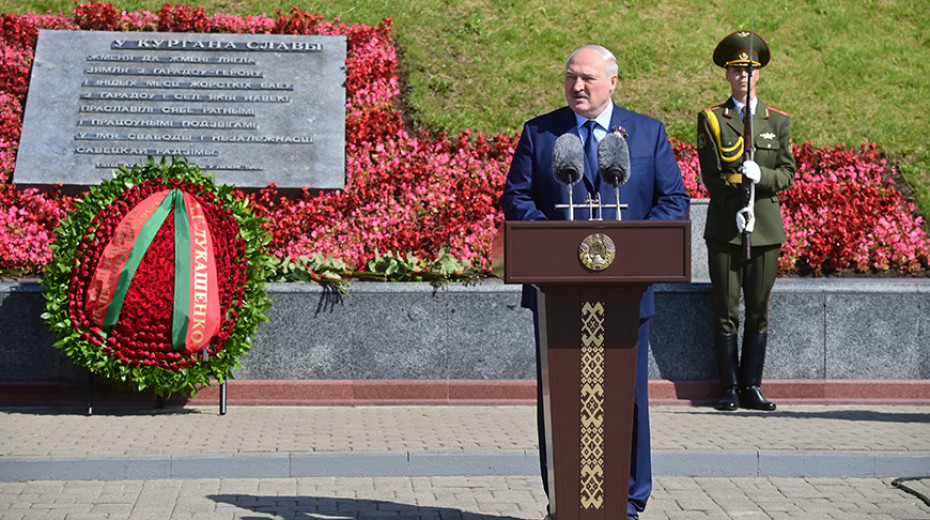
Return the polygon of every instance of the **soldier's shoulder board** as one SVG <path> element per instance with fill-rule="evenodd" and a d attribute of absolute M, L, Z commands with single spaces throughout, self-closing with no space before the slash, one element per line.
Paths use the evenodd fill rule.
<path fill-rule="evenodd" d="M 791 116 L 787 113 L 774 107 L 768 106 L 768 110 L 769 109 L 772 111 L 782 115 L 786 117 L 790 117 Z"/>

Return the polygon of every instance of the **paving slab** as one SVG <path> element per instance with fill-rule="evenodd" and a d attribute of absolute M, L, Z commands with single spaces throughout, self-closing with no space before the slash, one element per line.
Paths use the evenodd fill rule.
<path fill-rule="evenodd" d="M 542 519 L 547 502 L 538 476 L 535 413 L 533 406 L 242 407 L 220 416 L 214 407 L 152 408 L 97 408 L 91 417 L 78 409 L 12 408 L 0 410 L 0 519 L 33 519 L 334 519 Z M 651 421 L 655 475 L 652 498 L 641 519 L 816 519 L 910 520 L 930 518 L 930 506 L 922 499 L 930 494 L 930 406 L 783 405 L 774 413 L 743 411 L 725 413 L 702 407 L 652 406 Z M 891 484 L 900 477 L 911 492 Z"/>

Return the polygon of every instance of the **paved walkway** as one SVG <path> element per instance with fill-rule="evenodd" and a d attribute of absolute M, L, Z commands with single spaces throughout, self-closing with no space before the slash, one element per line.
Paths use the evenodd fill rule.
<path fill-rule="evenodd" d="M 94 416 L 85 416 L 80 409 L 0 409 L 0 519 L 318 519 L 541 519 L 547 503 L 537 474 L 534 407 L 248 407 L 232 407 L 221 417 L 213 407 L 152 409 L 96 408 Z M 775 413 L 748 412 L 722 413 L 706 408 L 661 406 L 651 408 L 655 489 L 643 519 L 929 519 L 930 505 L 890 483 L 897 478 L 930 476 L 930 407 L 782 405 Z M 902 483 L 919 494 L 930 496 L 930 477 Z"/>

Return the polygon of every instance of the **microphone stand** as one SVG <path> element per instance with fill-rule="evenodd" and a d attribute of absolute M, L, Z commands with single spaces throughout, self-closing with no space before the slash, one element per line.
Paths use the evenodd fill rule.
<path fill-rule="evenodd" d="M 574 221 L 574 208 L 589 210 L 589 221 L 599 221 L 603 220 L 603 210 L 605 206 L 601 201 L 600 193 L 595 194 L 593 199 L 590 193 L 587 194 L 585 202 L 579 204 L 575 204 L 572 199 L 572 184 L 566 184 L 569 204 L 556 204 L 555 209 L 568 209 L 568 221 Z M 621 204 L 619 196 L 619 186 L 614 186 L 616 202 L 608 207 L 615 207 L 617 211 L 617 220 L 621 221 L 621 210 L 629 208 L 627 204 Z M 597 210 L 597 216 L 593 210 Z"/>
<path fill-rule="evenodd" d="M 568 208 L 568 220 L 573 222 L 574 218 L 574 204 L 572 204 L 573 189 L 571 184 L 567 184 L 567 192 L 569 201 Z M 563 205 L 558 205 L 557 208 Z"/>
<path fill-rule="evenodd" d="M 615 185 L 614 188 L 615 199 L 617 214 L 617 221 L 622 221 L 621 209 L 626 209 L 628 205 L 620 203 L 620 189 L 619 185 Z"/>
<path fill-rule="evenodd" d="M 589 210 L 589 221 L 596 221 L 603 220 L 602 215 L 602 207 L 600 203 L 600 193 L 595 194 L 595 198 L 592 199 L 591 194 L 587 192 L 585 201 L 581 207 Z M 597 210 L 597 216 L 595 216 L 595 210 Z"/>

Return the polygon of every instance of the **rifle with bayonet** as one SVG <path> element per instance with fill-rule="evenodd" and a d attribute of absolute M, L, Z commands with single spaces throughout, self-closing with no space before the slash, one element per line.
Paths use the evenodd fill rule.
<path fill-rule="evenodd" d="M 742 261 L 748 261 L 751 257 L 751 235 L 754 229 L 755 219 L 754 210 L 755 184 L 743 173 L 741 184 L 741 194 L 742 208 L 736 214 L 737 226 L 741 233 Z M 747 67 L 748 77 L 743 120 L 744 124 L 743 139 L 744 149 L 743 162 L 754 160 L 753 139 L 753 111 L 751 107 L 753 64 L 753 31 L 750 31 L 749 56 Z"/>

